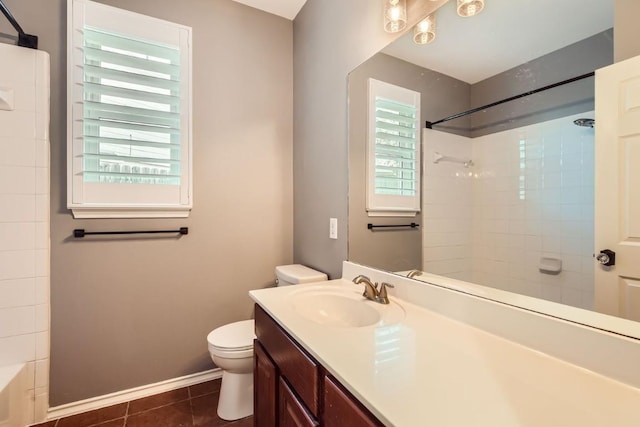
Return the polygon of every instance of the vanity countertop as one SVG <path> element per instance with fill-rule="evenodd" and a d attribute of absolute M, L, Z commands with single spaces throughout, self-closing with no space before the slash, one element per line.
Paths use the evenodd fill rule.
<path fill-rule="evenodd" d="M 250 291 L 251 297 L 376 416 L 388 426 L 508 426 L 640 426 L 640 390 L 630 386 L 449 318 L 403 300 L 390 297 L 405 310 L 405 316 L 399 322 L 380 326 L 342 327 L 321 325 L 301 316 L 292 307 L 290 296 L 310 285 L 352 289 L 356 286 L 345 278 L 323 282 Z"/>

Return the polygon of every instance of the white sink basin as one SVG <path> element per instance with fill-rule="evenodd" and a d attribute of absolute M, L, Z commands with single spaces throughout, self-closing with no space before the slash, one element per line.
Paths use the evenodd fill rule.
<path fill-rule="evenodd" d="M 362 290 L 354 285 L 354 289 L 331 287 L 319 285 L 297 291 L 289 295 L 290 302 L 295 312 L 302 317 L 321 325 L 337 327 L 362 327 L 375 325 L 380 326 L 398 322 L 404 318 L 404 310 L 396 303 L 392 301 L 388 304 L 381 304 L 368 300 L 361 295 Z"/>

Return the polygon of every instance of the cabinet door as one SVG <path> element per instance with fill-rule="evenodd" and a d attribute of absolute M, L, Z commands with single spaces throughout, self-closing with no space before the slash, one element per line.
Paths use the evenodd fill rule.
<path fill-rule="evenodd" d="M 296 392 L 300 399 L 316 418 L 319 414 L 320 384 L 321 378 L 317 362 L 303 351 L 297 343 L 260 307 L 256 304 L 255 311 L 255 325 L 257 338 L 278 368 L 279 375 L 285 378 Z"/>
<path fill-rule="evenodd" d="M 280 378 L 279 383 L 279 427 L 314 427 L 319 425 L 317 422 L 305 407 L 303 403 L 299 401 L 283 378 Z"/>
<path fill-rule="evenodd" d="M 352 396 L 330 377 L 325 376 L 324 379 L 324 427 L 371 427 L 383 425 L 365 408 Z"/>
<path fill-rule="evenodd" d="M 254 427 L 277 427 L 277 421 L 276 414 L 277 408 L 277 386 L 278 376 L 276 367 L 264 350 L 259 341 L 255 340 L 254 343 Z"/>

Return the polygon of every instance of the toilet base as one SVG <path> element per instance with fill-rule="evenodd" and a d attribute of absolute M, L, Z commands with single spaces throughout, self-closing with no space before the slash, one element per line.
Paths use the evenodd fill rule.
<path fill-rule="evenodd" d="M 229 421 L 235 420 L 247 417 L 253 415 L 253 373 L 235 373 L 223 371 L 223 374 L 219 399 L 217 413 L 221 419 Z"/>

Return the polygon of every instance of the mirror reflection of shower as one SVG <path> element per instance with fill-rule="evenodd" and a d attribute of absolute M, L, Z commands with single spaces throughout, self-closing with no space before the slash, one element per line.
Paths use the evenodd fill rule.
<path fill-rule="evenodd" d="M 423 185 L 428 190 L 423 193 L 423 256 L 422 271 L 584 308 L 592 309 L 594 304 L 593 251 L 594 207 L 594 133 L 591 129 L 594 123 L 592 111 L 545 121 L 474 138 L 428 129 L 423 130 L 424 155 L 436 155 L 444 152 L 457 159 L 474 159 L 473 175 L 459 162 L 425 163 Z M 561 269 L 550 272 L 544 262 L 549 259 L 556 260 Z"/>

